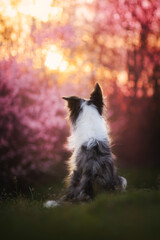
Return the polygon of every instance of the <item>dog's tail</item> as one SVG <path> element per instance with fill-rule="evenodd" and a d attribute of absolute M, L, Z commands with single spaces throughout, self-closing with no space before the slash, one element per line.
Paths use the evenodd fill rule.
<path fill-rule="evenodd" d="M 47 200 L 49 201 L 44 202 L 43 206 L 47 208 L 53 208 L 58 206 L 61 205 L 59 201 L 51 200 Z"/>
<path fill-rule="evenodd" d="M 59 206 L 63 204 L 66 200 L 66 196 L 64 195 L 62 196 L 57 200 L 49 200 L 43 203 L 43 207 L 48 208 L 54 208 Z"/>

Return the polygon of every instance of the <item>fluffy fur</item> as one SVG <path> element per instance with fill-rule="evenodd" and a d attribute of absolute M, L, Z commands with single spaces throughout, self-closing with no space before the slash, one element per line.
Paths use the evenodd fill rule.
<path fill-rule="evenodd" d="M 70 97 L 62 97 L 68 102 L 69 114 L 71 122 L 71 135 L 69 139 L 69 147 L 73 152 L 71 157 L 68 162 L 69 170 L 69 174 L 68 179 L 69 185 L 68 190 L 66 196 L 66 200 L 80 200 L 82 201 L 90 199 L 94 197 L 94 185 L 98 183 L 104 190 L 116 190 L 119 186 L 122 190 L 126 190 L 127 182 L 125 178 L 118 176 L 117 171 L 114 165 L 114 161 L 112 153 L 110 148 L 109 141 L 108 133 L 105 121 L 103 117 L 103 106 L 104 106 L 102 90 L 98 83 L 97 83 L 95 87 L 88 100 L 82 99 L 78 97 L 74 96 Z"/>

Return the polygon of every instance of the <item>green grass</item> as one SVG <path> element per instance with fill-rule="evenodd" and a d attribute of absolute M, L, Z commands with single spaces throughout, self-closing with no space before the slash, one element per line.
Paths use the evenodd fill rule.
<path fill-rule="evenodd" d="M 37 189 L 32 192 L 29 198 L 20 195 L 15 198 L 9 196 L 4 200 L 0 200 L 0 235 L 4 237 L 0 239 L 50 239 L 54 240 L 65 239 L 84 239 L 82 240 L 94 239 L 101 240 L 106 239 L 110 240 L 115 239 L 131 240 L 132 239 L 147 239 L 160 240 L 160 195 L 158 179 L 159 173 L 159 169 L 148 169 L 144 171 L 140 170 L 133 169 L 133 170 L 122 171 L 123 175 L 127 177 L 129 185 L 127 193 L 105 193 L 98 195 L 94 201 L 89 203 L 67 204 L 54 208 L 47 209 L 43 207 L 44 200 L 49 192 L 52 192 L 47 196 L 51 196 L 58 190 L 54 184 L 52 188 L 44 187 L 41 191 L 41 195 L 36 194 Z"/>

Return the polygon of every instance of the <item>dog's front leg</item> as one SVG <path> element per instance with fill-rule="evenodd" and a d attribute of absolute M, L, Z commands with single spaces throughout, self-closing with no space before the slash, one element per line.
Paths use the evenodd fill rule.
<path fill-rule="evenodd" d="M 86 165 L 83 172 L 80 182 L 79 187 L 79 193 L 77 199 L 81 201 L 85 201 L 89 200 L 93 198 L 93 176 L 91 168 L 92 169 L 91 167 L 90 169 L 87 163 Z"/>
<path fill-rule="evenodd" d="M 76 170 L 74 170 L 70 178 L 69 186 L 67 192 L 66 197 L 65 195 L 65 200 L 69 200 L 76 199 L 78 194 L 78 188 L 77 190 L 80 180 L 80 172 Z"/>

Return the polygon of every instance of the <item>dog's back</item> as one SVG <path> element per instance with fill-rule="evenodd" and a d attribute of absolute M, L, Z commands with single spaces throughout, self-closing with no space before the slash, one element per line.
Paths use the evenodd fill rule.
<path fill-rule="evenodd" d="M 93 92 L 92 92 L 89 100 L 82 99 L 77 97 L 63 98 L 68 101 L 68 105 L 70 112 L 70 117 L 72 125 L 72 133 L 69 141 L 69 145 L 73 152 L 71 159 L 69 161 L 69 167 L 70 171 L 69 178 L 69 185 L 68 192 L 66 198 L 68 199 L 85 200 L 93 197 L 93 186 L 96 181 L 106 190 L 110 189 L 114 190 L 117 186 L 121 186 L 123 190 L 126 186 L 126 180 L 123 178 L 118 176 L 116 169 L 114 165 L 114 160 L 110 148 L 108 134 L 106 124 L 102 114 L 103 112 L 103 97 L 101 89 L 99 85 L 97 84 Z"/>

